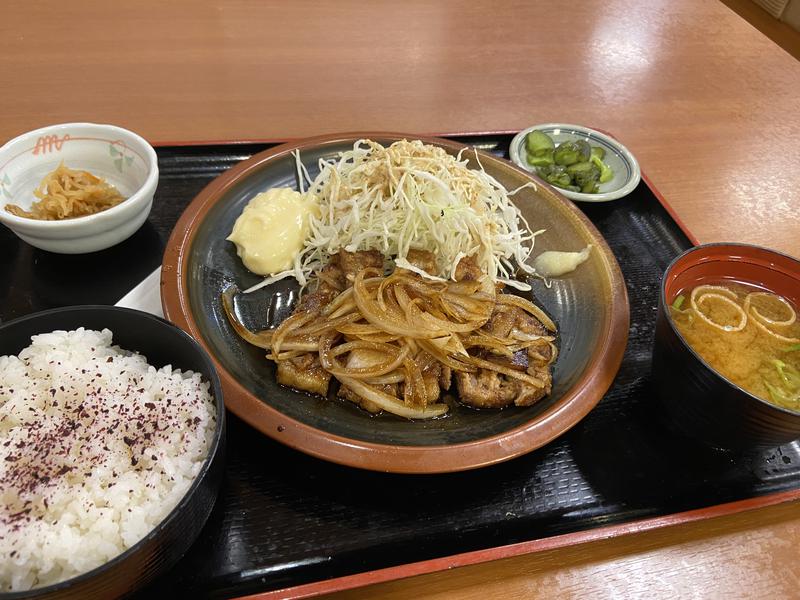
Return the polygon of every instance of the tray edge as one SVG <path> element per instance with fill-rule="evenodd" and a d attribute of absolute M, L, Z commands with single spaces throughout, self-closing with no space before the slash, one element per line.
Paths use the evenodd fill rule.
<path fill-rule="evenodd" d="M 643 533 L 667 527 L 692 523 L 789 503 L 800 500 L 800 488 L 792 490 L 775 493 L 652 518 L 505 545 L 354 574 L 321 581 L 238 597 L 233 600 L 300 600 L 337 592 L 362 588 L 377 584 L 445 571 L 458 568 L 583 544 Z"/>

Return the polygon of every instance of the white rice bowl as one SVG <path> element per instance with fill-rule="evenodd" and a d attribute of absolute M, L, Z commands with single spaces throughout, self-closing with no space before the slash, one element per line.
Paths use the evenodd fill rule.
<path fill-rule="evenodd" d="M 71 332 L 58 331 L 32 337 L 32 344 L 16 356 L 0 356 L 0 592 L 27 590 L 60 582 L 96 568 L 133 546 L 159 524 L 186 494 L 208 455 L 216 425 L 215 409 L 208 385 L 198 373 L 149 366 L 144 356 L 112 347 L 112 332 L 79 329 Z"/>

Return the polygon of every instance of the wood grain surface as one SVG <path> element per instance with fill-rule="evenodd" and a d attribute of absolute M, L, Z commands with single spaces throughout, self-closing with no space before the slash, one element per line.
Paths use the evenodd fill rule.
<path fill-rule="evenodd" d="M 426 598 L 433 600 L 485 600 L 491 598 L 705 598 L 796 598 L 800 589 L 800 570 L 797 566 L 797 541 L 800 537 L 800 504 L 791 503 L 760 510 L 626 536 L 454 569 L 321 596 L 327 600 L 348 600 Z"/>
<path fill-rule="evenodd" d="M 700 242 L 735 241 L 762 244 L 800 257 L 800 193 L 797 143 L 800 138 L 800 63 L 717 0 L 586 0 L 563 7 L 554 2 L 493 0 L 292 2 L 229 0 L 109 3 L 103 1 L 39 2 L 8 0 L 0 20 L 0 141 L 45 124 L 82 120 L 114 123 L 138 132 L 156 144 L 286 139 L 339 131 L 379 129 L 425 134 L 512 130 L 550 121 L 584 124 L 612 132 L 637 156 L 643 169 Z M 550 597 L 797 597 L 800 580 L 800 511 L 795 503 L 708 521 L 469 567 L 341 594 L 339 598 L 384 597 L 389 598 Z"/>
<path fill-rule="evenodd" d="M 561 10 L 545 0 L 343 1 L 335 3 L 226 0 L 112 3 L 85 0 L 67 3 L 10 0 L 0 20 L 0 70 L 4 92 L 0 96 L 0 140 L 48 123 L 81 120 L 111 122 L 133 129 L 155 143 L 282 139 L 349 130 L 390 130 L 417 133 L 449 133 L 519 129 L 531 124 L 555 121 L 590 125 L 612 132 L 632 150 L 651 179 L 702 242 L 731 240 L 760 244 L 800 256 L 800 188 L 797 184 L 797 140 L 800 134 L 800 64 L 718 0 L 584 0 Z"/>

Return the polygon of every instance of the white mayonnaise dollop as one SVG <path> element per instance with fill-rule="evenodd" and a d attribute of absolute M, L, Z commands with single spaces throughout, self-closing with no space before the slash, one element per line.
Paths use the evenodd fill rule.
<path fill-rule="evenodd" d="M 242 260 L 246 268 L 257 275 L 271 275 L 292 268 L 296 257 L 303 248 L 303 244 L 309 233 L 311 215 L 319 216 L 319 202 L 311 193 L 302 194 L 290 188 L 274 188 L 257 195 L 249 202 L 235 223 L 232 232 L 227 238 L 236 245 L 238 255 Z"/>

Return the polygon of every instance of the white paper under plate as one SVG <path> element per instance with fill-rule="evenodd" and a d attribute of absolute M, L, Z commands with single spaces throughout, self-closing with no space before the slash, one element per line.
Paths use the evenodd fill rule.
<path fill-rule="evenodd" d="M 161 267 L 159 267 L 148 276 L 116 303 L 116 306 L 131 308 L 146 312 L 163 318 L 163 313 L 160 294 L 160 281 Z"/>

